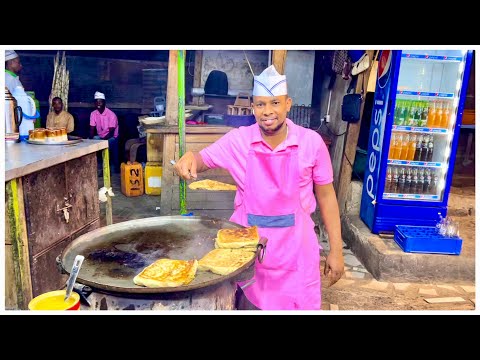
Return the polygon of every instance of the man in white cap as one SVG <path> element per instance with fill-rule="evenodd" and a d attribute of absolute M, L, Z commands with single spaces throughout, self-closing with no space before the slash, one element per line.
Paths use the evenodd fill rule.
<path fill-rule="evenodd" d="M 119 172 L 118 155 L 118 141 L 117 141 L 119 129 L 117 116 L 113 111 L 106 107 L 105 95 L 102 93 L 97 91 L 94 95 L 94 102 L 96 110 L 91 113 L 90 118 L 90 139 L 95 139 L 108 140 L 109 144 L 109 151 L 111 167 L 111 171 L 117 173 Z M 97 134 L 95 137 L 95 130 Z"/>
<path fill-rule="evenodd" d="M 20 61 L 20 57 L 15 51 L 11 50 L 5 50 L 5 85 L 9 90 L 12 93 L 16 86 L 23 86 L 19 78 L 19 73 L 23 67 Z"/>
<path fill-rule="evenodd" d="M 187 180 L 208 169 L 219 167 L 227 169 L 238 185 L 234 205 L 235 211 L 229 220 L 245 226 L 258 226 L 259 235 L 268 239 L 265 255 L 262 263 L 256 262 L 254 279 L 240 283 L 237 300 L 237 309 L 288 310 L 300 309 L 307 310 L 319 310 L 321 306 L 320 248 L 311 215 L 315 210 L 317 202 L 328 234 L 331 249 L 326 261 L 324 273 L 333 285 L 342 276 L 344 269 L 339 211 L 333 184 L 333 172 L 328 150 L 320 135 L 315 131 L 298 126 L 286 117 L 292 103 L 287 93 L 286 77 L 279 74 L 272 65 L 259 75 L 254 77 L 253 106 L 256 124 L 232 130 L 221 138 L 198 153 L 188 152 L 173 166 L 178 175 Z"/>

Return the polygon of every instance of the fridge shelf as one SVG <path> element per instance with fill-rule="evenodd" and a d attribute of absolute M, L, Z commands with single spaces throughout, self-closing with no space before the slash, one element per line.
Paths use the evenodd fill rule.
<path fill-rule="evenodd" d="M 412 96 L 426 97 L 441 98 L 448 98 L 446 99 L 452 98 L 453 100 L 454 94 L 454 93 L 433 92 L 415 91 L 401 90 L 397 90 L 397 95 Z"/>
<path fill-rule="evenodd" d="M 413 59 L 431 61 L 452 62 L 461 62 L 463 61 L 463 57 L 452 56 L 432 55 L 424 54 L 422 55 L 418 54 L 402 53 L 402 58 Z"/>
<path fill-rule="evenodd" d="M 404 160 L 388 159 L 387 162 L 388 165 L 412 166 L 416 167 L 433 168 L 441 168 L 443 163 L 439 162 L 434 162 L 416 161 Z"/>
<path fill-rule="evenodd" d="M 393 131 L 403 131 L 419 133 L 427 133 L 444 134 L 448 134 L 448 129 L 442 128 L 437 128 L 419 127 L 411 126 L 397 125 L 393 125 L 392 128 Z"/>
<path fill-rule="evenodd" d="M 383 193 L 383 198 L 397 199 L 401 199 L 422 200 L 439 200 L 440 196 L 438 195 L 422 194 L 411 194 L 391 193 Z"/>

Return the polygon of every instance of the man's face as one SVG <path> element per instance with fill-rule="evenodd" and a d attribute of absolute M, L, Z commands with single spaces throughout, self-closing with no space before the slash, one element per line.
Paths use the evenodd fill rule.
<path fill-rule="evenodd" d="M 286 95 L 279 96 L 253 96 L 253 104 L 254 114 L 257 122 L 262 131 L 266 135 L 275 135 L 280 129 L 285 122 L 286 116 L 291 107 L 292 99 Z"/>
<path fill-rule="evenodd" d="M 9 62 L 9 69 L 13 72 L 18 75 L 22 69 L 23 67 L 20 61 L 20 57 L 16 57 L 18 58 L 11 59 Z"/>
<path fill-rule="evenodd" d="M 57 99 L 56 99 L 52 101 L 52 106 L 56 114 L 60 113 L 63 109 L 63 104 L 61 100 Z"/>
<path fill-rule="evenodd" d="M 105 108 L 105 100 L 103 99 L 96 99 L 95 102 L 95 107 L 101 112 L 103 112 Z"/>

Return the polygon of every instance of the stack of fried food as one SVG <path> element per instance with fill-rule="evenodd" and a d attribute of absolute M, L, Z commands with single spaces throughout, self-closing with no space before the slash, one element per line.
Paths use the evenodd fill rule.
<path fill-rule="evenodd" d="M 216 249 L 212 250 L 199 260 L 199 270 L 210 271 L 216 274 L 223 275 L 227 275 L 237 270 L 250 261 L 255 255 L 256 247 L 260 239 L 257 226 L 252 227 L 229 229 L 221 229 L 217 232 L 217 236 L 215 244 Z"/>
<path fill-rule="evenodd" d="M 137 285 L 153 288 L 170 287 L 175 287 L 187 285 L 195 278 L 197 270 L 210 271 L 216 274 L 223 275 L 227 275 L 237 270 L 247 263 L 252 260 L 256 253 L 256 247 L 260 239 L 257 226 L 252 227 L 228 229 L 220 229 L 217 233 L 217 237 L 215 241 L 215 249 L 206 254 L 201 260 L 176 260 L 163 258 L 156 261 L 142 270 L 139 274 L 134 277 L 133 282 Z"/>

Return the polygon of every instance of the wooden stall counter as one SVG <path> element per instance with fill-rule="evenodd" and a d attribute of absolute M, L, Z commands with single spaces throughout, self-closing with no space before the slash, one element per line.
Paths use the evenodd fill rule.
<path fill-rule="evenodd" d="M 96 151 L 108 152 L 108 142 L 103 140 L 86 140 L 74 145 L 36 145 L 25 143 L 6 143 L 5 148 L 5 290 L 5 309 L 26 309 L 29 301 L 34 297 L 43 293 L 62 288 L 65 284 L 66 276 L 61 274 L 56 265 L 56 258 L 71 241 L 82 234 L 100 227 L 100 213 L 98 195 L 97 161 Z"/>
<path fill-rule="evenodd" d="M 179 215 L 179 178 L 175 175 L 170 160 L 179 160 L 179 138 L 177 125 L 165 125 L 163 126 L 146 126 L 147 138 L 147 155 L 148 161 L 160 161 L 163 165 L 161 187 L 162 187 L 160 213 L 162 215 Z M 219 191 L 211 192 L 199 190 L 192 191 L 187 188 L 187 201 L 188 211 L 198 215 L 228 219 L 233 212 L 233 200 L 236 192 L 230 191 Z M 200 125 L 185 125 L 185 137 L 186 151 L 199 151 L 217 140 L 234 128 L 226 126 Z M 225 169 L 213 169 L 199 175 L 199 179 L 210 179 L 234 184 L 233 179 Z"/>

